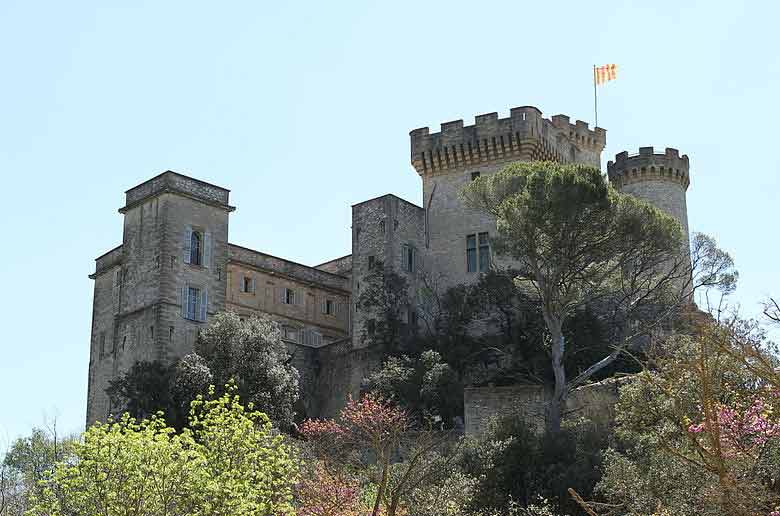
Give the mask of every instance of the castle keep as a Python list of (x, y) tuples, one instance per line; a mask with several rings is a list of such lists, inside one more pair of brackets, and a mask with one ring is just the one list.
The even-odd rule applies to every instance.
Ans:
[[(457, 196), (459, 189), (478, 176), (493, 174), (512, 161), (549, 160), (600, 167), (601, 153), (606, 143), (606, 131), (562, 115), (545, 119), (535, 106), (513, 108), (506, 119), (495, 113), (476, 116), (475, 125), (465, 126), (462, 120), (444, 123), (439, 133), (431, 133), (427, 127), (411, 131), (411, 164), (422, 179), (423, 206), (417, 206), (391, 194), (352, 205), (352, 254), (312, 267), (229, 243), (229, 190), (169, 170), (127, 191), (124, 206), (118, 210), (124, 217), (122, 244), (95, 259), (93, 310), (88, 385), (87, 424), (107, 418), (112, 409), (105, 391), (110, 381), (128, 370), (137, 361), (171, 361), (192, 351), (199, 330), (219, 311), (230, 310), (244, 317), (263, 313), (280, 323), (292, 359), (301, 374), (301, 402), (298, 411), (310, 417), (335, 415), (349, 394), (355, 394), (369, 367), (382, 359), (362, 342), (365, 315), (355, 308), (361, 285), (373, 264), (380, 262), (406, 277), (411, 288), (408, 306), (403, 307), (407, 321), (415, 321), (416, 288), (423, 276), (436, 277), (440, 288), (473, 281), (485, 270), (504, 262), (491, 253), (490, 236), (496, 225), (490, 217), (464, 208)], [(608, 178), (617, 189), (647, 200), (675, 217), (688, 235), (686, 191), (690, 181), (688, 159), (673, 148), (656, 154), (652, 147), (642, 147), (636, 156), (623, 151), (608, 163)]]

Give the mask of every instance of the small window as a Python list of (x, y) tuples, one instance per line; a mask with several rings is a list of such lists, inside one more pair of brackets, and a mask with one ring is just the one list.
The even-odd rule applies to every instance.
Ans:
[(123, 336), (121, 347), (121, 351), (124, 351), (126, 347), (127, 338), (126, 334), (125, 336)]
[(149, 327), (149, 331), (150, 339), (154, 340), (154, 327), (153, 325)]
[(284, 302), (285, 304), (292, 305), (296, 304), (296, 291), (292, 289), (288, 288), (285, 288), (284, 295)]
[(375, 321), (376, 320), (370, 319), (367, 322), (367, 329), (368, 335), (373, 336), (375, 333), (376, 328)]
[(477, 272), (477, 249), (476, 234), (471, 235), (467, 235), (466, 240), (466, 250), (467, 272)]
[(386, 224), (385, 220), (381, 220), (379, 224), (381, 234), (384, 235), (386, 231)]
[(193, 287), (189, 287), (187, 291), (188, 293), (187, 299), (187, 303), (186, 318), (193, 320), (197, 320), (200, 313), (200, 289)]
[(323, 312), (327, 315), (335, 315), (335, 304), (333, 300), (331, 299), (326, 299), (323, 305)]
[(253, 277), (248, 276), (244, 275), (243, 277), (242, 275), (241, 290), (244, 293), (255, 293), (255, 281)]
[(490, 265), (490, 256), (489, 235), (486, 231), (478, 234), (479, 244), (479, 268), (480, 272), (488, 272)]
[(373, 270), (374, 269), (376, 260), (375, 261), (375, 256), (371, 255), (368, 258), (368, 268), (369, 270)]
[(173, 342), (174, 331), (174, 327), (173, 326), (169, 326), (169, 336), (168, 338), (169, 342)]
[(196, 231), (192, 231), (190, 241), (190, 264), (197, 265), (202, 265), (203, 236), (200, 232)]
[(99, 357), (101, 358), (104, 356), (105, 352), (106, 335), (105, 332), (101, 332), (99, 338)]
[(471, 180), (473, 181), (480, 177), (480, 172), (472, 172), (471, 175)]
[(406, 245), (403, 248), (404, 271), (409, 272), (414, 272), (416, 267), (416, 251), (414, 247)]

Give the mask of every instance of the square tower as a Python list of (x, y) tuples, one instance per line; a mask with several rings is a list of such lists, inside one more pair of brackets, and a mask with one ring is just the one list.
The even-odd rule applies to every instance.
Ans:
[(192, 351), (199, 329), (211, 314), (224, 309), (228, 252), (228, 214), (235, 209), (229, 205), (229, 190), (170, 171), (166, 171), (126, 192), (126, 205), (118, 210), (124, 215), (123, 244), (96, 259), (96, 272), (89, 276), (95, 281), (88, 387), (87, 424), (107, 418), (113, 410), (105, 391), (111, 380), (124, 373), (137, 361), (159, 361), (167, 363)]

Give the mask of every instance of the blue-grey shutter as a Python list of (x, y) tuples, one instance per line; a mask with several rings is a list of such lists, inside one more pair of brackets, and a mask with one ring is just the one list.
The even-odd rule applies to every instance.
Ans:
[(211, 247), (212, 243), (211, 235), (208, 231), (204, 233), (203, 250), (203, 266), (207, 268), (211, 268), (211, 261), (212, 251)]
[(190, 264), (191, 250), (192, 230), (192, 226), (187, 226), (185, 230), (184, 237), (184, 263)]
[(206, 321), (207, 314), (208, 300), (208, 293), (205, 288), (202, 292), (202, 296), (200, 310), (200, 316), (199, 321)]
[(254, 295), (256, 291), (256, 280), (254, 276), (251, 279), (251, 291)]
[(188, 291), (187, 287), (181, 287), (180, 290), (181, 312), (181, 316), (187, 319), (188, 296), (187, 295)]

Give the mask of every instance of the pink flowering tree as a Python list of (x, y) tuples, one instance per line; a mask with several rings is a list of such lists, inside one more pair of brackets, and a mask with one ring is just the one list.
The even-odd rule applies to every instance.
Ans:
[(376, 488), (371, 511), (371, 516), (400, 516), (404, 499), (420, 487), (441, 482), (454, 468), (453, 453), (446, 453), (451, 440), (449, 434), (412, 427), (412, 419), (407, 412), (393, 403), (373, 394), (368, 394), (357, 400), (350, 400), (340, 413), (338, 420), (306, 420), (300, 430), (308, 441), (314, 454), (321, 460), (326, 470), (342, 474), (356, 472), (364, 474)]
[(360, 509), (360, 484), (353, 476), (329, 469), (319, 460), (315, 465), (310, 475), (304, 477), (297, 487), (298, 495), (301, 503), (301, 507), (298, 512), (298, 516), (358, 516)]

